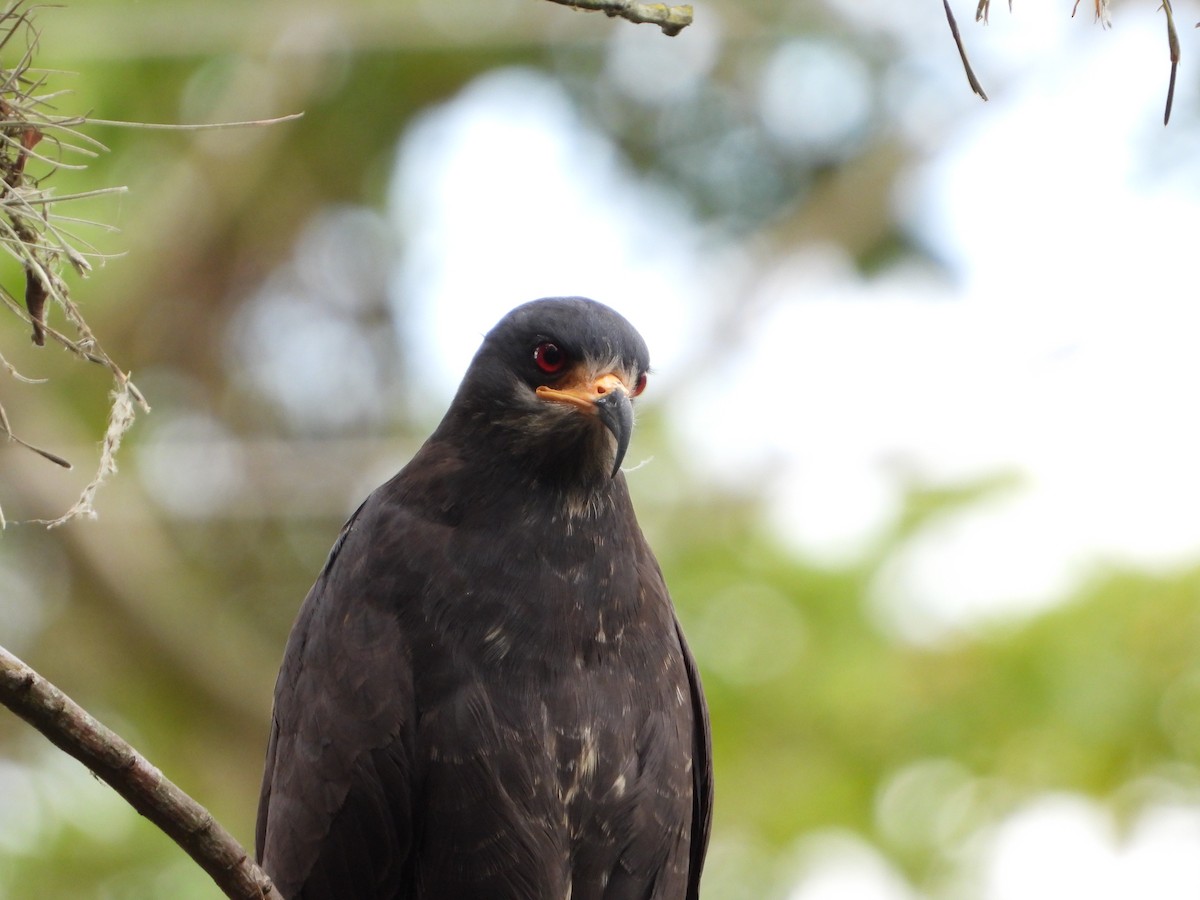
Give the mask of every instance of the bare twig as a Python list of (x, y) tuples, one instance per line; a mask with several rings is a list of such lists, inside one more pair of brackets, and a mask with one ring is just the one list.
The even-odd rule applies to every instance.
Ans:
[(2, 404), (0, 404), (0, 430), (8, 441), (13, 442), (30, 450), (62, 468), (71, 469), (71, 464), (66, 460), (58, 455), (35, 446), (17, 436), (12, 430), (6, 413)]
[(183, 124), (159, 123), (148, 123), (101, 119), (88, 116), (78, 121), (89, 125), (126, 128), (146, 130), (195, 131), (224, 130), (280, 124), (302, 118), (305, 114), (301, 112), (263, 119), (228, 122)]
[[(989, 99), (975, 75), (971, 66), (954, 16), (948, 0), (943, 0), (945, 12), (950, 29), (961, 59), (965, 72), (972, 90), (985, 101)], [(984, 10), (986, 16), (986, 8), (981, 5)], [(977, 18), (979, 13), (977, 9)]]
[[(32, 71), (31, 64), (40, 37), (30, 18), (34, 9), (21, 0), (14, 0), (0, 9), (0, 51), (10, 52), (18, 39), (25, 43), (15, 64), (0, 66), (0, 249), (15, 259), (24, 272), (23, 309), (10, 290), (0, 285), (0, 301), (31, 326), (33, 341), (42, 346), (49, 336), (79, 357), (107, 367), (114, 378), (114, 400), (97, 473), (66, 515), (51, 521), (55, 525), (75, 516), (92, 515), (94, 494), (106, 476), (116, 470), (113, 455), (125, 430), (132, 425), (135, 405), (148, 412), (148, 407), (126, 372), (103, 351), (72, 300), (62, 273), (67, 266), (83, 277), (93, 268), (88, 258), (102, 260), (106, 257), (85, 241), (80, 241), (60, 226), (68, 220), (52, 211), (56, 204), (69, 200), (120, 192), (120, 187), (57, 197), (44, 183), (64, 162), (54, 157), (73, 152), (92, 158), (107, 148), (74, 127), (84, 120), (54, 115), (52, 101), (61, 94), (45, 91), (46, 76)], [(6, 416), (2, 420), (3, 437), (63, 466), (63, 459), (16, 436)], [(72, 340), (47, 323), (48, 305), (60, 306), (77, 336)], [(26, 168), (31, 160), (49, 168), (35, 178)], [(43, 155), (38, 146), (57, 148), (57, 154)], [(15, 368), (5, 365), (10, 374), (16, 375)]]
[(1170, 0), (1162, 0), (1162, 9), (1164, 10), (1167, 22), (1167, 26), (1169, 53), (1171, 64), (1167, 96), (1165, 105), (1163, 122), (1165, 127), (1169, 122), (1173, 103), (1178, 64), (1180, 59), (1180, 45), (1174, 22), (1172, 6)]
[[(985, 25), (989, 23), (989, 17), (991, 0), (979, 0), (976, 12), (976, 21), (982, 21)], [(1013, 7), (1013, 0), (1009, 0), (1008, 5), (1008, 9), (1011, 15)]]
[[(30, 68), (39, 38), (26, 0), (0, 0), (0, 51), (10, 53), (17, 38), (25, 43), (16, 64), (0, 67), (0, 250), (14, 258), (24, 271), (23, 308), (11, 292), (0, 286), (0, 301), (31, 326), (34, 343), (42, 345), (50, 338), (82, 359), (104, 366), (113, 376), (112, 404), (97, 471), (73, 506), (57, 519), (33, 520), (52, 527), (81, 516), (94, 517), (94, 495), (106, 478), (116, 471), (115, 454), (137, 411), (149, 412), (149, 406), (128, 375), (102, 348), (71, 296), (62, 274), (66, 266), (86, 277), (95, 261), (102, 262), (110, 257), (66, 228), (84, 225), (111, 232), (111, 226), (61, 215), (56, 210), (65, 202), (123, 192), (125, 188), (105, 188), (57, 196), (44, 182), (59, 168), (83, 168), (61, 160), (67, 153), (92, 159), (108, 150), (103, 143), (79, 130), (82, 125), (162, 130), (195, 131), (268, 125), (297, 119), (301, 114), (247, 121), (186, 125), (129, 122), (59, 114), (52, 103), (65, 93), (45, 90), (46, 75)], [(50, 305), (61, 309), (74, 336), (69, 338), (46, 321)], [(56, 457), (16, 437), (5, 421), (4, 436), (54, 461)], [(30, 160), (49, 168), (36, 179), (25, 170)], [(38, 145), (55, 148), (51, 153), (40, 152)]]
[(175, 841), (208, 873), (227, 896), (244, 900), (283, 900), (280, 894), (242, 846), (218, 824), (209, 812), (165, 777), (136, 750), (18, 658), (0, 646), (0, 702), (37, 729), (59, 748), (78, 760)]
[[(1181, 57), (1180, 44), (1175, 24), (1171, 0), (1162, 0), (1162, 8), (1166, 18), (1170, 68), (1168, 87), (1163, 118), (1164, 126), (1168, 124), (1172, 110), (1179, 62)], [(943, 0), (946, 16), (969, 81), (973, 90), (983, 98), (987, 99), (972, 71), (948, 0)], [(1091, 0), (1096, 20), (1104, 29), (1111, 28), (1111, 0)], [(978, 0), (975, 17), (976, 21), (987, 25), (991, 0)], [(1075, 0), (1071, 12), (1074, 17), (1082, 0)], [(1009, 10), (1012, 11), (1012, 0), (1009, 0)], [(1195, 27), (1200, 28), (1200, 22)]]
[(693, 9), (691, 5), (670, 5), (666, 3), (647, 3), (636, 0), (551, 0), (554, 2), (577, 9), (589, 11), (600, 11), (611, 17), (620, 17), (635, 23), (658, 25), (667, 36), (674, 36), (678, 34), (693, 21)]
[[(4, 406), (0, 402), (0, 430), (8, 441), (24, 447), (54, 463), (68, 469), (72, 468), (70, 463), (61, 457), (33, 445), (19, 437), (13, 432)], [(0, 353), (0, 367), (17, 381), (28, 384), (38, 384), (45, 383), (46, 379), (36, 379), (25, 376), (10, 362)], [(0, 531), (8, 525), (2, 507), (0, 507)]]
[[(1095, 15), (1095, 19), (1106, 29), (1111, 27), (1110, 0), (1093, 0)], [(1076, 0), (1071, 14), (1074, 18), (1081, 0)]]
[(27, 384), (42, 384), (47, 383), (48, 379), (40, 378), (32, 378), (24, 375), (10, 362), (0, 353), (0, 368), (2, 368), (12, 377), (18, 381)]

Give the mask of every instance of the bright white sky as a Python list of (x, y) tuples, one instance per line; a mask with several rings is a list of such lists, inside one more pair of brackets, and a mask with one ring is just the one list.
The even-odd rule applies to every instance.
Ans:
[[(442, 409), (484, 331), (515, 304), (540, 296), (578, 292), (614, 305), (634, 321), (650, 343), (658, 382), (673, 388), (671, 407), (662, 411), (710, 479), (735, 480), (770, 474), (779, 529), (799, 550), (826, 559), (852, 558), (895, 513), (905, 475), (943, 483), (1012, 471), (1021, 483), (994, 500), (932, 530), (891, 566), (876, 589), (883, 618), (913, 639), (924, 640), (997, 612), (1041, 608), (1103, 560), (1170, 566), (1200, 554), (1200, 435), (1192, 410), (1200, 358), (1192, 349), (1200, 324), (1194, 253), (1198, 198), (1196, 130), (1186, 128), (1197, 93), (1185, 67), (1177, 98), (1178, 128), (1162, 130), (1164, 29), (1155, 10), (1124, 9), (1108, 33), (1064, 16), (999, 9), (989, 30), (968, 23), (978, 70), (1009, 70), (986, 106), (968, 97), (961, 124), (945, 133), (895, 201), (952, 273), (953, 282), (914, 267), (863, 283), (833, 247), (802, 247), (772, 270), (741, 247), (715, 247), (677, 199), (630, 174), (605, 139), (586, 128), (551, 81), (531, 72), (505, 71), (485, 77), (409, 132), (398, 159), (392, 208), (408, 249), (396, 286), (417, 304), (423, 326), (411, 351), (414, 377), (429, 378), (429, 414)], [(686, 385), (677, 382), (687, 354), (720, 304), (747, 282), (760, 318), (727, 364)], [(703, 410), (721, 407), (726, 426), (715, 432)], [(901, 127), (926, 115), (915, 100)], [(952, 53), (944, 77), (963, 79)], [(798, 55), (791, 46), (775, 71)], [(619, 41), (613, 56), (631, 56)]]
[[(977, 897), (981, 900), (1062, 900), (1067, 897), (1094, 900), (1186, 900), (1200, 896), (1200, 874), (1194, 864), (1196, 847), (1200, 844), (1200, 813), (1193, 807), (1166, 804), (1145, 809), (1123, 833), (1110, 811), (1092, 801), (1075, 795), (1055, 794), (1036, 799), (999, 824), (984, 840), (966, 851), (964, 868), (969, 887), (962, 882), (946, 885), (945, 897)], [(801, 876), (786, 900), (918, 900), (918, 895), (884, 857), (858, 837), (840, 832), (808, 836), (798, 845), (795, 866)]]
[[(970, 22), (974, 3), (956, 5), (977, 68), (994, 98), (986, 106), (970, 97), (941, 16), (914, 31), (911, 5), (846, 1), (846, 15), (924, 46), (913, 66), (932, 69), (894, 86), (899, 129), (937, 135), (895, 201), (953, 277), (913, 266), (864, 283), (834, 248), (801, 246), (786, 260), (763, 264), (746, 248), (714, 245), (680, 201), (629, 172), (604, 138), (586, 128), (551, 81), (535, 73), (511, 71), (489, 74), (411, 129), (400, 148), (391, 208), (407, 247), (395, 284), (418, 309), (422, 326), (410, 352), (433, 418), (443, 409), (482, 334), (510, 307), (536, 296), (575, 293), (593, 296), (623, 311), (646, 336), (655, 362), (655, 383), (669, 387), (672, 404), (659, 410), (707, 478), (721, 483), (770, 474), (773, 517), (792, 546), (821, 560), (851, 560), (895, 514), (904, 476), (945, 484), (1007, 471), (1017, 476), (1012, 489), (922, 535), (881, 577), (874, 593), (883, 620), (911, 639), (923, 642), (991, 617), (1041, 609), (1106, 560), (1160, 567), (1193, 562), (1200, 553), (1200, 430), (1195, 409), (1200, 372), (1196, 222), (1200, 217), (1193, 10), (1176, 4), (1185, 47), (1173, 127), (1160, 126), (1166, 81), (1165, 26), (1153, 3), (1117, 5), (1113, 30), (1105, 32), (1055, 6), (1019, 3), (1013, 15), (997, 2), (988, 30)], [(1106, 812), (1078, 798), (1049, 798), (1017, 813), (988, 838), (975, 861), (986, 900), (1047, 897), (1195, 897), (1200, 887), (1177, 861), (1194, 859), (1200, 827), (1194, 808), (1153, 807), (1122, 840)], [(610, 63), (670, 92), (705, 72), (719, 45), (719, 27), (710, 24), (679, 37), (655, 80), (654, 55), (637, 51), (642, 36), (617, 39)], [(802, 878), (794, 900), (910, 897), (909, 891), (881, 858), (864, 872), (858, 847), (848, 868), (835, 855)], [(725, 364), (683, 385), (688, 352), (721, 304), (746, 284), (759, 319)], [(796, 44), (767, 68), (777, 74), (803, 70), (813, 54)], [(822, 140), (786, 119), (778, 127), (785, 140)], [(767, 83), (761, 101), (772, 116), (788, 109)], [(796, 91), (796, 108), (814, 113), (824, 95)], [(849, 71), (846, 106), (853, 111), (862, 80)], [(724, 426), (714, 432), (707, 410), (721, 408)]]

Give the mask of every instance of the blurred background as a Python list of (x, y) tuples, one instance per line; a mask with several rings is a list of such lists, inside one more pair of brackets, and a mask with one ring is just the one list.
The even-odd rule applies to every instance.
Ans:
[[(288, 628), (344, 517), (408, 458), (437, 422), (481, 336), (511, 306), (542, 295), (585, 294), (621, 309), (647, 337), (655, 364), (627, 464), (629, 483), (704, 673), (713, 715), (718, 799), (704, 897), (861, 900), (1198, 897), (1200, 884), (1200, 481), (1195, 224), (1200, 198), (1200, 7), (1176, 3), (1183, 53), (1172, 124), (1161, 126), (1169, 67), (1164, 18), (1150, 0), (1114, 2), (1111, 31), (1068, 3), (997, 5), (986, 28), (965, 0), (953, 7), (989, 104), (971, 94), (940, 5), (857, 0), (696, 0), (696, 23), (677, 36), (536, 0), (93, 0), (37, 13), (58, 111), (131, 121), (192, 123), (305, 113), (300, 121), (256, 130), (189, 133), (89, 128), (112, 152), (55, 180), (63, 193), (125, 184), (129, 193), (80, 201), (77, 216), (119, 225), (119, 234), (79, 230), (114, 258), (71, 291), (109, 354), (129, 371), (154, 408), (130, 431), (93, 520), (51, 530), (18, 521), (60, 515), (94, 471), (112, 380), (53, 347), (35, 349), (15, 316), (0, 324), (0, 354), (39, 385), (2, 377), (0, 396), (16, 434), (75, 463), (69, 474), (11, 443), (0, 449), (0, 640), (123, 735), (250, 846), (273, 684)], [(0, 898), (206, 898), (217, 892), (191, 860), (74, 762), (8, 713), (0, 715)], [(0, 279), (19, 295), (20, 269), (8, 265)]]

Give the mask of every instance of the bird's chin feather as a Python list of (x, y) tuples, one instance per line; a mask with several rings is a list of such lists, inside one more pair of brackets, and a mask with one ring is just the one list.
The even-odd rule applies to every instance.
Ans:
[[(496, 452), (508, 455), (525, 475), (540, 480), (559, 483), (563, 487), (590, 489), (600, 487), (611, 478), (618, 446), (614, 436), (597, 415), (592, 415), (573, 406), (541, 400), (525, 383), (516, 383), (513, 387), (505, 412), (488, 423), (502, 433)], [(486, 433), (480, 440), (488, 440)]]
[(517, 425), (521, 435), (519, 446), (534, 476), (548, 480), (568, 483), (575, 487), (598, 486), (611, 478), (618, 443), (611, 432), (598, 418), (568, 406), (544, 403), (534, 414), (522, 417)]

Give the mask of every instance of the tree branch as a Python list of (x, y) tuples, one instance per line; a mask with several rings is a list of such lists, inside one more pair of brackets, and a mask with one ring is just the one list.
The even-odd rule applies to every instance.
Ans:
[[(970, 85), (973, 91), (985, 101), (989, 99), (977, 78), (971, 66), (954, 16), (948, 0), (943, 0), (945, 14), (963, 66)], [(981, 18), (986, 22), (988, 7), (986, 2), (981, 2), (977, 10), (976, 16), (977, 22)]]
[(693, 21), (693, 9), (691, 5), (682, 5), (672, 6), (665, 3), (647, 3), (634, 0), (552, 0), (552, 2), (582, 10), (603, 12), (610, 17), (621, 17), (635, 23), (658, 25), (667, 36), (674, 36), (678, 34)]
[(281, 895), (240, 844), (219, 825), (209, 812), (165, 777), (136, 750), (18, 658), (0, 646), (0, 702), (37, 729), (60, 749), (79, 760), (188, 853), (213, 879), (226, 895), (237, 900), (282, 900)]

